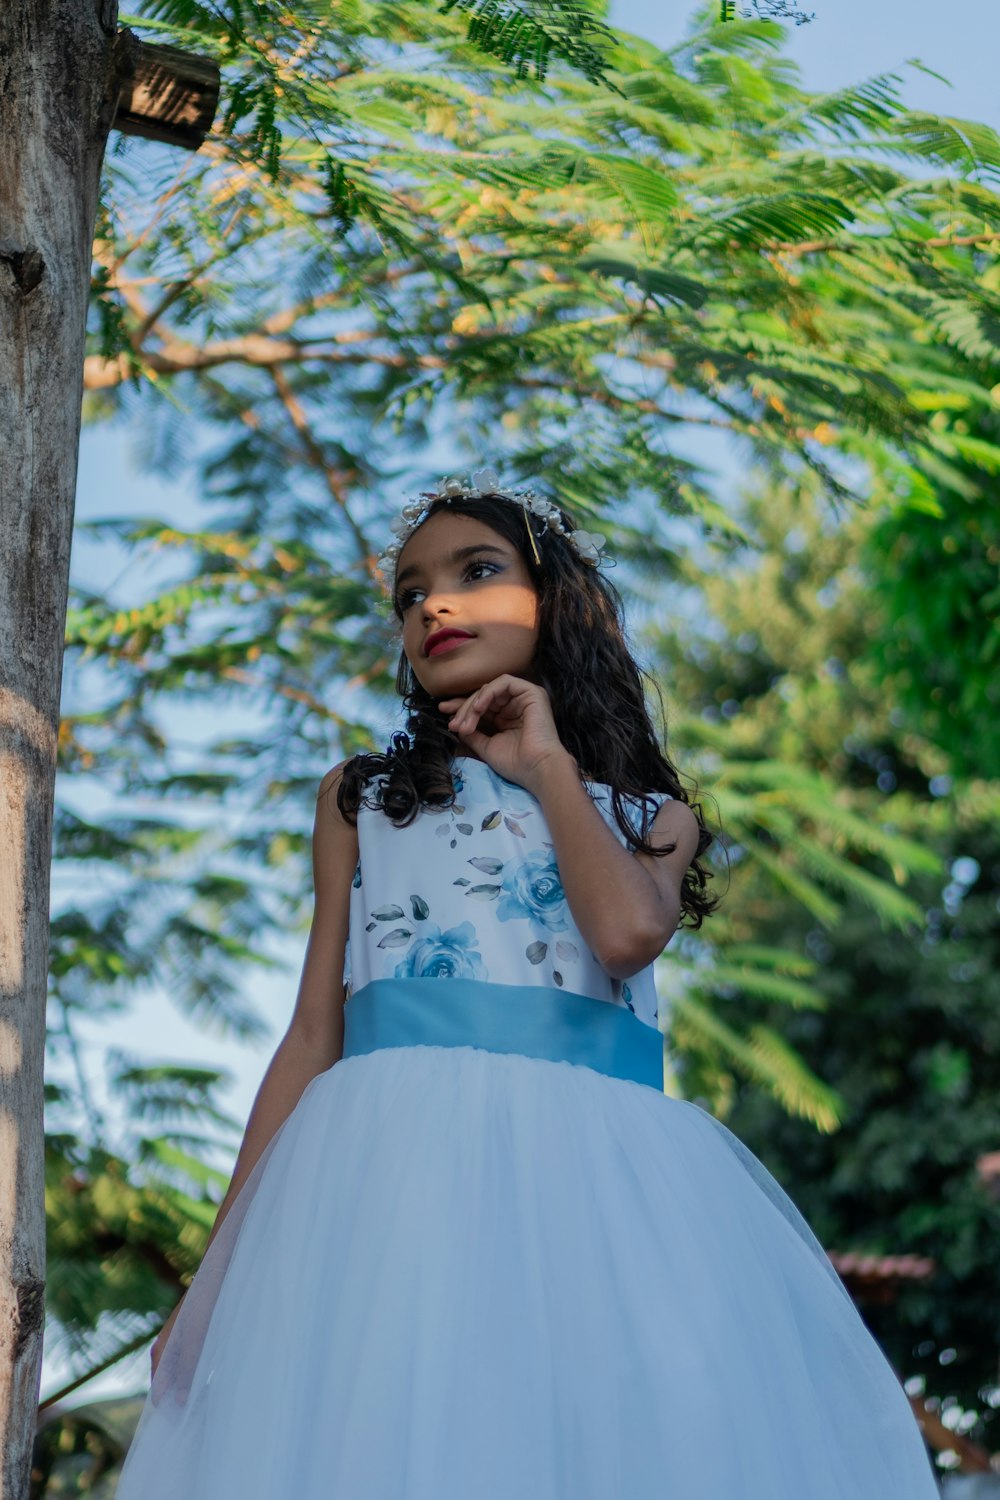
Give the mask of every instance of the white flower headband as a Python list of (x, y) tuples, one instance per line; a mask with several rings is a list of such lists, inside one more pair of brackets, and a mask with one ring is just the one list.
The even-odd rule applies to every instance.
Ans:
[(421, 499), (408, 502), (390, 528), (397, 538), (387, 546), (376, 560), (388, 588), (391, 574), (403, 546), (435, 501), (465, 498), (479, 498), (502, 499), (522, 506), (536, 564), (541, 562), (535, 536), (528, 519), (528, 513), (543, 519), (549, 528), (564, 536), (574, 548), (583, 561), (595, 567), (599, 565), (605, 541), (604, 535), (579, 529), (568, 529), (561, 518), (558, 507), (529, 488), (515, 491), (500, 488), (499, 477), (495, 470), (487, 468), (472, 472), (470, 485), (455, 477), (444, 478), (438, 491), (421, 492)]

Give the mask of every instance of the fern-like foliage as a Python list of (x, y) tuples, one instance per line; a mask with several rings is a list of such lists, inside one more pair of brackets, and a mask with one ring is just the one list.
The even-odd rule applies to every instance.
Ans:
[[(984, 571), (964, 596), (931, 531), (949, 509), (984, 523), (958, 551), (986, 570), (993, 537), (983, 505), (998, 471), (997, 136), (985, 126), (908, 111), (903, 78), (889, 73), (826, 93), (802, 90), (784, 52), (780, 7), (702, 5), (673, 49), (618, 34), (580, 1), (295, 0), (279, 12), (263, 0), (144, 0), (128, 24), (219, 60), (224, 104), (206, 148), (187, 159), (128, 139), (109, 154), (95, 272), (85, 416), (128, 427), (138, 468), (182, 487), (194, 513), (127, 515), (116, 498), (78, 520), (78, 541), (102, 566), (73, 574), (59, 762), (50, 1047), (50, 1115), (53, 1326), (74, 1331), (74, 1357), (105, 1356), (163, 1316), (199, 1259), (221, 1183), (198, 1174), (210, 1150), (233, 1157), (218, 1061), (229, 1042), (261, 1040), (266, 1029), (247, 976), (265, 976), (288, 1011), (294, 980), (270, 957), (269, 940), (300, 936), (308, 919), (310, 825), (319, 777), (340, 757), (379, 745), (393, 718), (398, 636), (372, 571), (391, 514), (431, 473), (487, 461), (557, 497), (608, 540), (618, 582), (671, 700), (670, 741), (676, 759), (714, 795), (722, 907), (697, 943), (676, 939), (662, 964), (676, 1090), (722, 1113), (740, 1087), (763, 1091), (825, 1133), (836, 1129), (841, 1101), (786, 1045), (781, 1018), (818, 1015), (822, 959), (753, 943), (756, 919), (807, 931), (816, 954), (849, 909), (912, 943), (924, 917), (913, 884), (932, 877), (924, 831), (938, 814), (925, 789), (941, 756), (908, 727), (907, 785), (888, 811), (877, 762), (897, 732), (859, 629), (829, 640), (847, 564), (816, 576), (869, 507), (926, 525), (931, 582), (913, 565), (907, 589), (950, 613), (919, 639), (950, 640), (963, 619), (971, 651), (996, 651)], [(158, 1060), (108, 1052), (103, 1095), (88, 1089), (76, 1025), (152, 1003), (174, 1005), (206, 1031), (204, 1068), (163, 1072)], [(112, 809), (85, 818), (65, 788), (99, 777)], [(725, 449), (764, 498), (756, 509), (717, 473)], [(103, 1213), (117, 1238), (87, 1249)], [(896, 536), (884, 576), (899, 577)], [(803, 533), (806, 559), (785, 544)]]
[(561, 58), (592, 82), (608, 83), (604, 53), (613, 37), (610, 28), (577, 0), (445, 0), (441, 12), (456, 10), (468, 15), (468, 39), (473, 44), (512, 67), (519, 78), (531, 76), (540, 81), (545, 79), (553, 56)]

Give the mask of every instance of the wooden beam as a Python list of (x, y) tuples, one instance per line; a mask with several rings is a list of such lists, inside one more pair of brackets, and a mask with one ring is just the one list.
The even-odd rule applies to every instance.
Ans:
[(124, 133), (141, 136), (194, 151), (201, 146), (213, 123), (220, 93), (220, 68), (210, 59), (170, 46), (140, 42), (131, 32), (123, 31), (120, 35), (128, 63), (134, 63), (134, 69), (124, 82), (120, 93), (113, 127)]

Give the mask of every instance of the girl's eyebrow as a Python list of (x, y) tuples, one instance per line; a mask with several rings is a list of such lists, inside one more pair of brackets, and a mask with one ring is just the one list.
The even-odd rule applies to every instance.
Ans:
[[(474, 554), (491, 553), (503, 558), (507, 555), (501, 548), (484, 543), (457, 548), (442, 558), (442, 562), (446, 565), (452, 565), (462, 561)], [(396, 576), (396, 588), (406, 580), (419, 573), (420, 566), (413, 563)]]

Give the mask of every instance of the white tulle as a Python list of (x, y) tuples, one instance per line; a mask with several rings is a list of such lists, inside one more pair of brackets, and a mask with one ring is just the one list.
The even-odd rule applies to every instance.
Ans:
[(507, 1500), (937, 1500), (937, 1485), (905, 1393), (801, 1215), (751, 1152), (699, 1107), (577, 1065), (462, 1047), (410, 1046), (346, 1058), (313, 1080), (264, 1154), (223, 1224), (183, 1304), (125, 1465), (117, 1500)]

